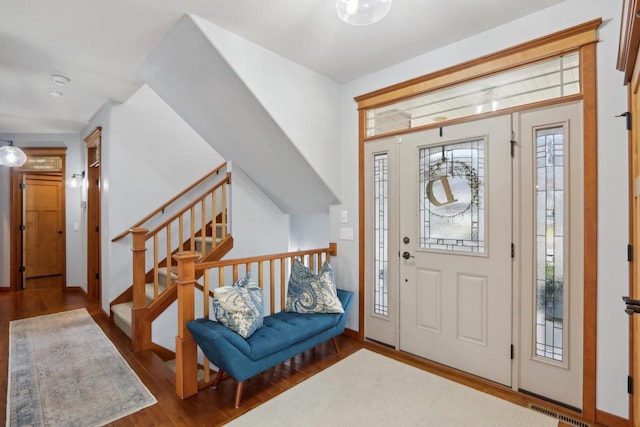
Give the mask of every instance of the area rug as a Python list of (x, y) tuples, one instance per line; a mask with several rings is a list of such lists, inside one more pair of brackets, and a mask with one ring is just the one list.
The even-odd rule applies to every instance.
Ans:
[(334, 425), (357, 426), (456, 426), (492, 427), (507, 426), (555, 427), (559, 424), (556, 419), (440, 377), (373, 352), (363, 349), (270, 400), (232, 421), (228, 426), (325, 426)]
[(85, 309), (80, 309), (55, 314), (13, 321), (9, 325), (9, 365), (7, 399), (7, 426), (59, 426), (97, 426), (113, 421), (156, 403), (155, 399)]

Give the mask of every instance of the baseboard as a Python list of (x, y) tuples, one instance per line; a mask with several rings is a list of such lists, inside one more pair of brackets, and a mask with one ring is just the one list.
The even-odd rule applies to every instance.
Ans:
[(596, 410), (596, 421), (597, 423), (605, 425), (609, 427), (626, 427), (630, 425), (629, 420), (616, 415), (611, 414), (600, 410)]
[(360, 339), (359, 334), (359, 332), (348, 328), (345, 328), (344, 332), (343, 333), (345, 336), (356, 339)]
[(175, 352), (157, 344), (152, 342), (149, 347), (149, 350), (151, 350), (157, 354), (163, 361), (166, 361), (174, 359), (176, 358)]
[(81, 292), (86, 296), (88, 296), (87, 292), (80, 286), (66, 286), (64, 291)]

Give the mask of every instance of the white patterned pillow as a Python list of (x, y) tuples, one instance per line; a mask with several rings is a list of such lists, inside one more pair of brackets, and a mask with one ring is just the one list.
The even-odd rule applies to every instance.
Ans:
[(340, 301), (337, 296), (333, 270), (329, 263), (325, 262), (317, 275), (296, 259), (292, 268), (291, 274), (288, 285), (286, 306), (284, 311), (302, 313), (345, 313)]
[(214, 290), (213, 307), (213, 314), (215, 320), (228, 327), (237, 333), (245, 339), (249, 337), (258, 329), (263, 325), (263, 296), (262, 289), (254, 282), (247, 278), (238, 281), (229, 286), (224, 286)]

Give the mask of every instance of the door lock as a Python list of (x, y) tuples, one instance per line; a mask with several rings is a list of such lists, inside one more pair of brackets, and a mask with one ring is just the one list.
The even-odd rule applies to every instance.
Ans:
[(406, 236), (403, 239), (403, 243), (405, 244), (409, 244), (410, 242), (410, 238)]
[(402, 257), (406, 260), (410, 259), (411, 258), (415, 258), (415, 257), (411, 255), (408, 251), (404, 251), (406, 252), (403, 252)]

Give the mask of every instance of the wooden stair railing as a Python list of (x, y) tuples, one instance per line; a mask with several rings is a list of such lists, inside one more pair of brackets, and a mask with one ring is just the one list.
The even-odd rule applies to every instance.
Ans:
[[(175, 214), (151, 230), (140, 227), (129, 229), (132, 236), (133, 274), (132, 342), (134, 351), (151, 348), (151, 322), (176, 299), (173, 283), (176, 276), (177, 268), (171, 257), (174, 253), (188, 250), (192, 252), (198, 250), (197, 261), (202, 262), (219, 259), (233, 247), (233, 240), (229, 232), (227, 210), (227, 195), (231, 180), (231, 174), (227, 172), (225, 179), (216, 184)], [(147, 251), (153, 255), (148, 260)]]
[(183, 399), (196, 394), (199, 390), (212, 384), (210, 362), (204, 358), (204, 377), (201, 383), (198, 382), (198, 373), (197, 346), (186, 326), (187, 322), (195, 318), (195, 289), (200, 287), (197, 281), (198, 275), (203, 278), (201, 290), (203, 294), (203, 316), (209, 318), (212, 290), (238, 280), (241, 274), (250, 275), (264, 291), (265, 315), (283, 310), (285, 306), (288, 279), (294, 259), (298, 258), (313, 271), (318, 272), (324, 262), (337, 255), (337, 244), (331, 242), (329, 247), (269, 255), (226, 260), (197, 263), (198, 256), (191, 252), (180, 252), (172, 256), (177, 262), (178, 279), (176, 280), (178, 307), (178, 334), (176, 338), (176, 392)]
[(120, 234), (116, 236), (112, 239), (112, 242), (117, 242), (130, 234), (130, 230), (142, 227), (147, 222), (153, 218), (165, 212), (166, 209), (201, 184), (215, 176), (228, 167), (228, 162), (224, 162), (180, 192), (175, 196), (139, 221)]

